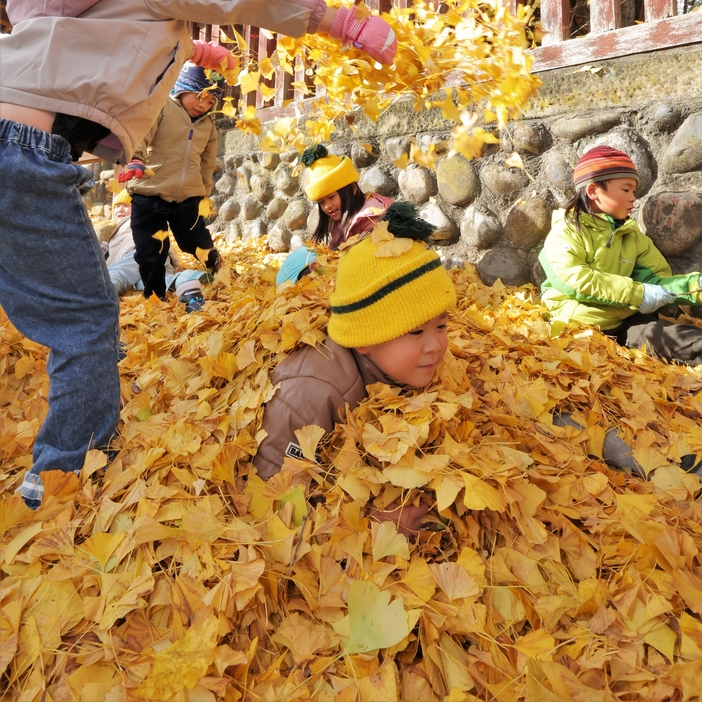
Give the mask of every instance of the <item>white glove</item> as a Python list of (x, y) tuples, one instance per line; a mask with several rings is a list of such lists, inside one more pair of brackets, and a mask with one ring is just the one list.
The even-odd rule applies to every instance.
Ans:
[(641, 303), (639, 309), (642, 314), (649, 314), (662, 307), (675, 301), (678, 296), (659, 285), (647, 284), (643, 283), (644, 291)]

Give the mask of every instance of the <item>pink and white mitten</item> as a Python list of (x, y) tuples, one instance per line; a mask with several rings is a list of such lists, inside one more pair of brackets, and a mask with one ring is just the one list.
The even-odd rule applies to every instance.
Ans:
[(388, 23), (378, 16), (371, 15), (359, 22), (356, 18), (356, 6), (348, 8), (342, 7), (338, 9), (330, 29), (330, 36), (339, 40), (342, 44), (351, 43), (357, 48), (366, 52), (370, 57), (379, 62), (387, 65), (393, 62), (397, 49), (397, 41), (394, 32)]

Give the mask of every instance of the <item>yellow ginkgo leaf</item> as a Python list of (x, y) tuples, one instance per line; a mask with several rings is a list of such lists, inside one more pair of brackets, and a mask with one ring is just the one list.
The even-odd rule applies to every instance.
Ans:
[(406, 537), (398, 533), (396, 525), (390, 521), (373, 522), (372, 529), (372, 553), (374, 561), (378, 561), (388, 556), (396, 556), (406, 560), (409, 558), (409, 545)]
[(297, 438), (304, 457), (313, 462), (317, 462), (317, 447), (320, 440), (326, 432), (322, 427), (315, 425), (310, 425), (294, 431)]
[(161, 246), (159, 250), (160, 254), (163, 250), (163, 243), (167, 240), (169, 236), (169, 232), (166, 230), (160, 230), (152, 235), (152, 238), (161, 241)]
[(207, 197), (203, 197), (200, 201), (198, 208), (198, 215), (205, 218), (209, 218), (217, 213), (214, 209), (213, 203), (211, 199)]
[(244, 95), (256, 90), (258, 86), (260, 78), (260, 72), (250, 72), (241, 76), (240, 83), (241, 87), (241, 91)]
[(513, 167), (523, 169), (524, 171), (525, 167), (523, 161), (520, 155), (515, 151), (505, 160), (505, 164), (509, 167)]

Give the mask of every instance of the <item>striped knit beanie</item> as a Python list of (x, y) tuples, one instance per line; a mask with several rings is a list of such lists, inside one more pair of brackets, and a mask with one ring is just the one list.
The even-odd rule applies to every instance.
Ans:
[[(338, 267), (335, 290), (330, 299), (331, 313), (328, 329), (329, 336), (339, 345), (349, 348), (377, 345), (404, 335), (454, 307), (456, 303), (456, 291), (436, 252), (428, 247), (426, 243), (410, 239), (411, 245), (403, 244), (404, 251), (398, 255), (378, 255), (383, 243), (375, 244), (371, 234), (342, 254)], [(397, 241), (406, 242), (409, 240), (397, 237)]]
[(186, 92), (192, 92), (198, 95), (203, 92), (207, 92), (214, 96), (218, 101), (224, 91), (225, 82), (223, 78), (213, 71), (209, 71), (190, 62), (186, 62), (181, 70), (174, 86), (171, 91), (171, 95), (176, 96)]
[(302, 153), (301, 161), (307, 166), (307, 183), (304, 190), (311, 201), (315, 202), (337, 191), (347, 185), (359, 181), (360, 175), (349, 157), (330, 154), (323, 145), (318, 144)]
[(606, 146), (599, 146), (588, 151), (579, 159), (574, 168), (573, 179), (576, 190), (580, 190), (588, 184), (600, 182), (616, 178), (632, 178), (639, 182), (639, 176), (632, 160), (628, 155), (616, 149)]

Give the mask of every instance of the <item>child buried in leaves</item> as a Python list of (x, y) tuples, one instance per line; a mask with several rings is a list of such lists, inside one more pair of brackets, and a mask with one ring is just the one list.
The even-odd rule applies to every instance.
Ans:
[[(264, 409), (263, 428), (267, 434), (253, 460), (259, 477), (266, 481), (280, 471), (286, 458), (303, 459), (304, 455), (296, 431), (315, 424), (329, 433), (341, 419), (340, 412), (355, 409), (368, 395), (367, 386), (377, 383), (398, 386), (405, 392), (424, 389), (435, 379), (448, 346), (447, 317), (456, 304), (456, 291), (436, 252), (425, 244), (433, 227), (417, 218), (412, 208), (403, 203), (391, 206), (371, 235), (351, 244), (340, 256), (335, 290), (330, 299), (331, 312), (327, 338), (315, 347), (306, 346), (285, 359), (273, 373), (270, 380), (279, 387)], [(413, 502), (396, 502), (383, 509), (373, 509), (369, 516), (375, 520), (396, 522), (399, 533), (410, 535), (420, 528), (432, 504), (427, 493)], [(610, 465), (639, 475), (643, 473), (631, 454), (631, 449), (611, 427), (605, 434), (603, 459)], [(583, 430), (584, 426), (576, 415), (563, 412), (554, 414), (554, 425)]]

